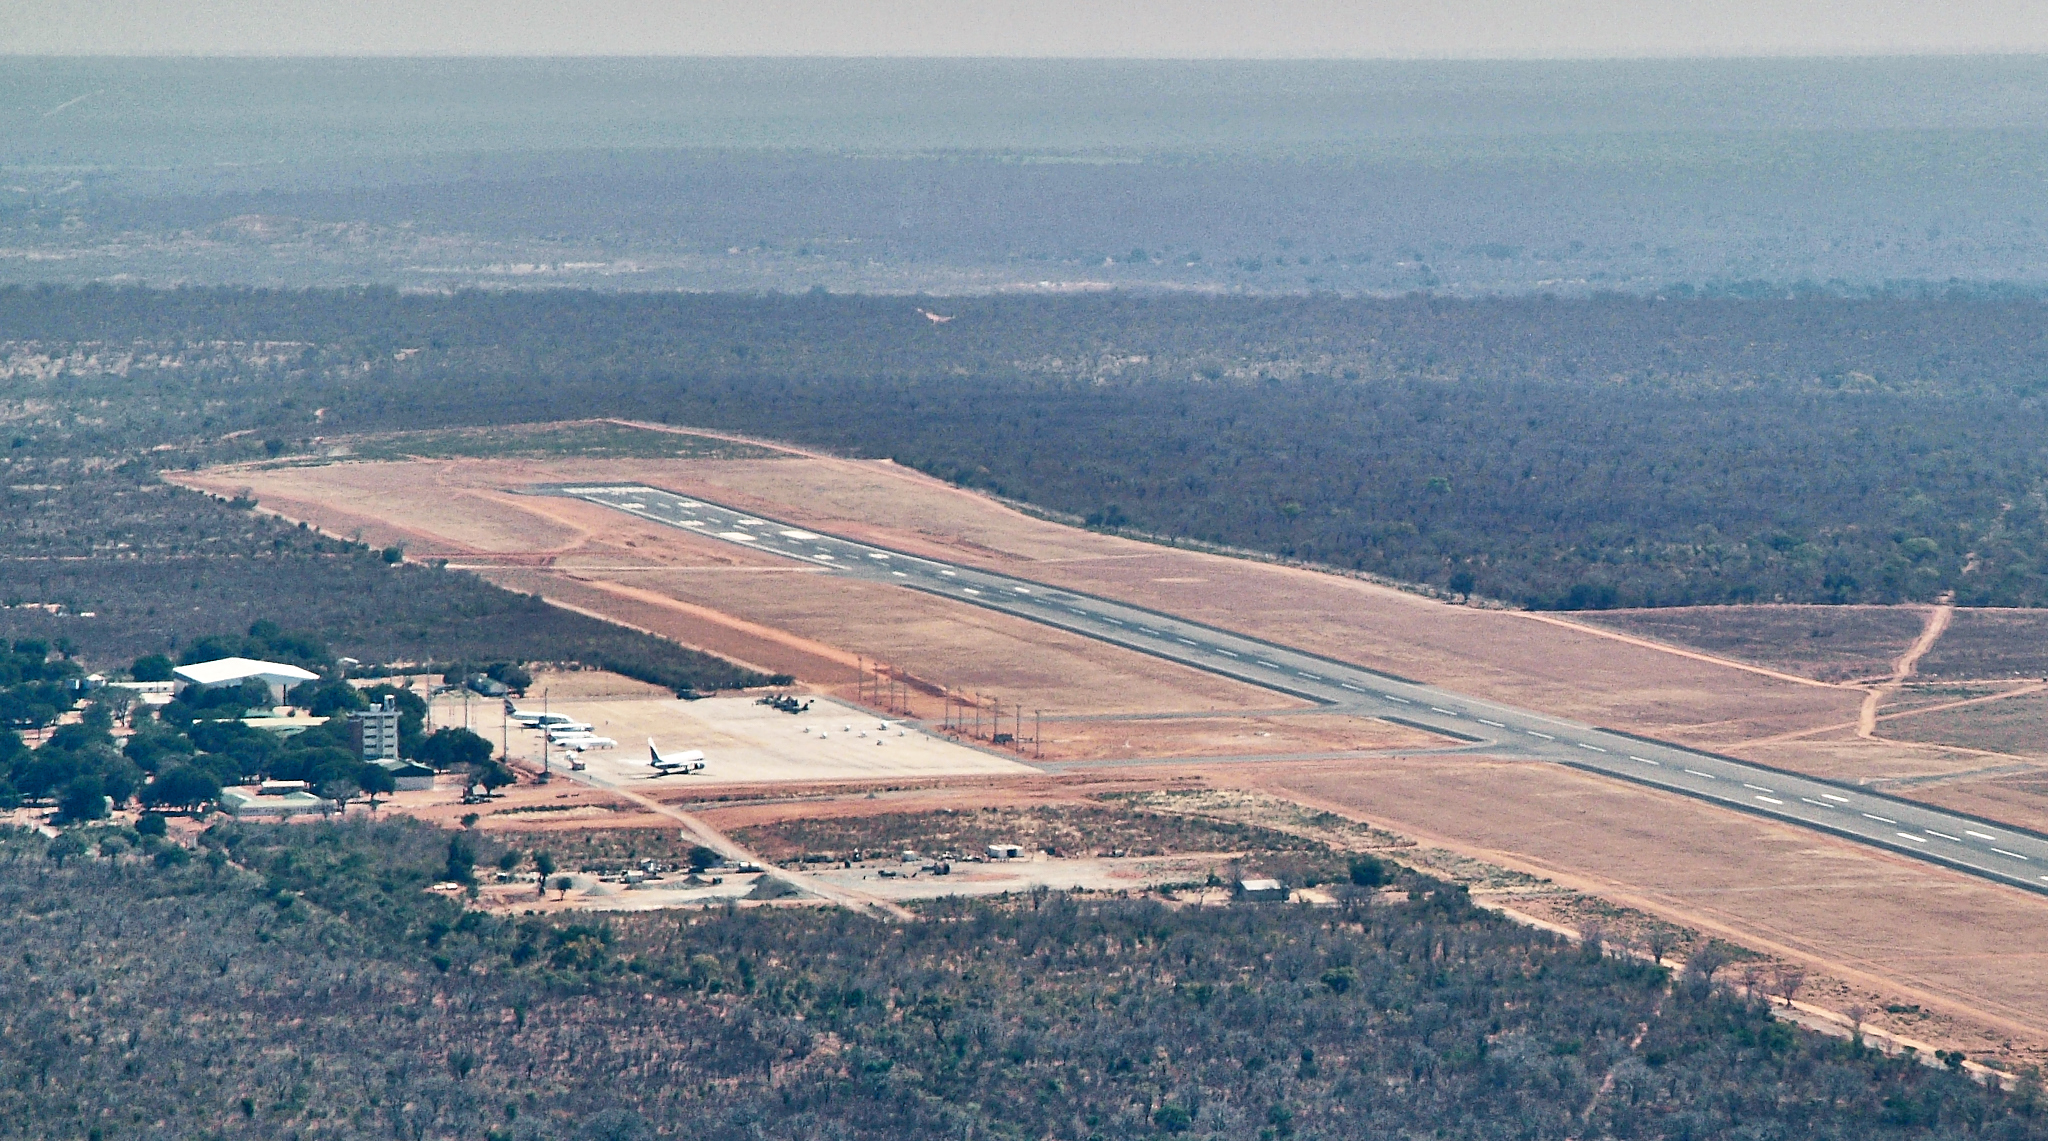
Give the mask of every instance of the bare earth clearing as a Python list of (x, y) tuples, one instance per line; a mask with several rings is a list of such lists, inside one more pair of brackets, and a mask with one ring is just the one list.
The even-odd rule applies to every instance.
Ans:
[[(1356, 815), (1423, 843), (1445, 875), (1457, 861), (1521, 913), (1574, 927), (1609, 902), (1813, 967), (1817, 1003), (1919, 1006), (1934, 1016), (1894, 1030), (2019, 1059), (2048, 1044), (2048, 901), (1695, 802), (1546, 766), (1417, 753), (1444, 742), (1393, 725), (1312, 712), (1293, 699), (971, 607), (816, 573), (579, 502), (517, 494), (526, 485), (566, 481), (641, 481), (902, 550), (928, 553), (1171, 612), (1489, 698), (1892, 791), (2036, 828), (2048, 821), (2048, 782), (2033, 764), (2048, 703), (2016, 688), (2028, 623), (1961, 611), (1904, 679), (1894, 661), (1926, 629), (1924, 608), (1757, 608), (1655, 622), (1587, 615), (1607, 626), (1446, 604), (1349, 578), (1130, 541), (1041, 521), (890, 464), (805, 457), (731, 460), (445, 460), (197, 473), (184, 480), (224, 495), (252, 489), (265, 508), (335, 533), (474, 568), (492, 580), (799, 678), (819, 691), (853, 699), (862, 664), (890, 662), (906, 683), (868, 701), (937, 722), (947, 693), (1003, 702), (1004, 710), (1044, 710), (1045, 763), (1102, 766), (1054, 775), (1029, 770), (833, 773), (794, 785), (733, 773), (728, 784), (652, 781), (661, 799), (726, 830), (797, 814), (858, 814), (1000, 804), (1059, 804), (1115, 790), (1244, 788)], [(661, 816), (559, 784), (527, 786), (486, 811), (482, 827), (554, 831), (662, 823)], [(645, 721), (621, 700), (590, 707), (622, 728)], [(423, 803), (406, 808), (454, 819), (449, 806)], [(1998, 685), (1931, 686), (1981, 677)], [(1863, 731), (1858, 714), (1881, 687)]]

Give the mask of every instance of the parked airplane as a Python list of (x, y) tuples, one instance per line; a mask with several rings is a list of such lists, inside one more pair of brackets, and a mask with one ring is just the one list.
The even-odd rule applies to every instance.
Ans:
[(577, 735), (559, 739), (558, 743), (564, 748), (579, 752), (591, 749), (604, 749), (617, 747), (616, 740), (608, 737), (589, 735)]
[(588, 723), (570, 721), (550, 725), (544, 728), (551, 741), (558, 742), (575, 737), (592, 735), (593, 726)]
[(651, 738), (647, 741), (650, 752), (650, 766), (655, 770), (653, 776), (684, 775), (704, 770), (706, 763), (705, 755), (700, 749), (666, 754), (662, 753)]
[(566, 715), (517, 709), (508, 699), (505, 703), (506, 714), (514, 721), (529, 729), (546, 727), (551, 728), (579, 724)]

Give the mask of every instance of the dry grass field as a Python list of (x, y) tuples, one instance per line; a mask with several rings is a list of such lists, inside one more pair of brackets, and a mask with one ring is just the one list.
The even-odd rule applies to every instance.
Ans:
[[(2028, 764), (2030, 727), (2048, 720), (2048, 703), (2010, 689), (2026, 665), (2030, 618), (1963, 611), (1924, 658), (1918, 681), (1877, 692), (1873, 735), (1856, 732), (1868, 689), (1923, 629), (1924, 609), (1732, 608), (1670, 616), (1530, 615), (1449, 604), (1345, 577), (1143, 543), (1052, 524), (887, 463), (806, 457), (725, 460), (453, 459), (216, 470), (180, 478), (225, 494), (251, 489), (265, 508), (343, 535), (476, 569), (492, 580), (798, 678), (818, 692), (853, 698), (859, 663), (884, 660), (904, 671), (909, 710), (936, 721), (943, 689), (1001, 699), (1006, 709), (1045, 710), (1045, 761), (1067, 772), (788, 772), (660, 791), (663, 800), (728, 830), (799, 817), (1058, 804), (1115, 791), (1241, 787), (1353, 814), (1489, 868), (1507, 868), (1814, 967), (1820, 1003), (1917, 1005), (1936, 1014), (1915, 1033), (1975, 1051), (2048, 1047), (2048, 901), (1672, 796), (1554, 768), (1432, 752), (1444, 743), (1390, 724), (1324, 715), (1272, 693), (945, 600), (838, 579), (583, 503), (518, 493), (546, 481), (641, 481), (824, 530), (1146, 605), (1489, 698), (1890, 790), (2030, 827), (2048, 827), (2048, 786)], [(548, 831), (660, 822), (524, 786), (480, 826)], [(1585, 907), (1536, 892), (1516, 908), (1569, 926)]]
[(1416, 750), (1457, 744), (1422, 731), (1373, 719), (1318, 713), (1229, 717), (1154, 717), (1060, 718), (1043, 722), (1041, 749), (1033, 754), (1047, 762), (1067, 761), (1364, 754), (1398, 750)]
[(1915, 716), (1899, 718), (1883, 727), (1884, 735), (1896, 740), (1949, 745), (2048, 761), (2048, 737), (2042, 730), (2048, 723), (2048, 690), (2037, 689), (2007, 699), (1930, 710)]
[[(1436, 758), (1380, 761), (1366, 775), (1324, 764), (1210, 770), (1217, 781), (1235, 780), (1309, 804), (1354, 812), (1419, 840), (1547, 879), (1814, 969), (1813, 1000), (1832, 1007), (1914, 1005), (1938, 1012), (1942, 1026), (1915, 1025), (1978, 1050), (2005, 1050), (2036, 1063), (2048, 1059), (2048, 900), (1771, 822), (1548, 766)], [(1516, 905), (1542, 915), (1541, 898)]]
[(1922, 615), (1911, 607), (1766, 605), (1699, 607), (1600, 611), (1574, 615), (1579, 621), (1820, 680), (1835, 682), (1888, 675), (1891, 661), (1905, 650), (1922, 628)]
[(1920, 664), (1920, 675), (1931, 678), (2048, 678), (2048, 612), (1978, 608), (1958, 611), (1950, 628)]

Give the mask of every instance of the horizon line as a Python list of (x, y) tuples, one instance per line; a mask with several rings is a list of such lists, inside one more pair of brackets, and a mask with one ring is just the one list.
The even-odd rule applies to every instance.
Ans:
[(246, 51), (162, 52), (87, 51), (75, 52), (16, 52), (0, 50), (0, 61), (152, 60), (159, 61), (506, 61), (560, 62), (601, 61), (634, 62), (1042, 62), (1091, 63), (1629, 63), (1814, 61), (1841, 62), (1984, 59), (2048, 59), (2048, 44), (2025, 48), (1985, 48), (1833, 51), (1765, 50), (1696, 53), (1481, 55), (1477, 54), (1265, 55), (1194, 54), (1160, 55), (1085, 55), (1042, 53), (905, 53), (871, 54), (799, 53), (426, 52), (268, 52)]

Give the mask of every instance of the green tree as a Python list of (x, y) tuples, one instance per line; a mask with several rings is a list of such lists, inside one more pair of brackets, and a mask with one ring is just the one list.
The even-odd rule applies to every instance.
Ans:
[(133, 680), (140, 682), (165, 682), (173, 680), (174, 665), (170, 658), (161, 654), (151, 654), (136, 659), (131, 666), (130, 673)]
[(486, 759), (483, 763), (471, 766), (469, 770), (469, 779), (472, 783), (481, 785), (488, 791), (516, 783), (516, 776), (509, 767), (493, 759)]
[(82, 774), (69, 781), (58, 800), (60, 818), (67, 823), (103, 819), (109, 816), (108, 796), (99, 778), (91, 774)]
[(377, 805), (376, 798), (380, 795), (390, 795), (396, 791), (395, 778), (389, 770), (380, 765), (365, 762), (357, 770), (355, 781), (368, 798), (373, 812)]
[(219, 783), (210, 773), (194, 765), (178, 765), (165, 769), (140, 790), (139, 797), (143, 804), (153, 808), (172, 808), (190, 811), (209, 801), (217, 800), (221, 791)]
[(444, 878), (449, 881), (466, 884), (472, 882), (474, 877), (475, 851), (465, 836), (458, 834), (450, 838), (447, 849)]
[(490, 761), (493, 750), (488, 740), (466, 729), (456, 728), (437, 729), (422, 742), (415, 759), (438, 770), (474, 768)]
[(1362, 856), (1352, 860), (1349, 869), (1349, 877), (1352, 884), (1363, 887), (1377, 887), (1388, 879), (1386, 866), (1382, 861), (1370, 856)]

